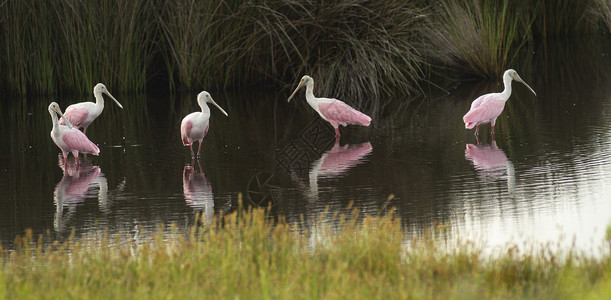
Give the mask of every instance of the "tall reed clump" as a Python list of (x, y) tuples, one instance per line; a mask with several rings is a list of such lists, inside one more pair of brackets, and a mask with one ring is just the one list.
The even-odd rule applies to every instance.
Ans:
[(534, 34), (544, 39), (551, 37), (565, 37), (575, 35), (580, 35), (588, 32), (596, 22), (596, 16), (590, 14), (591, 9), (596, 5), (597, 0), (539, 0), (535, 1), (524, 1), (523, 5), (529, 4), (537, 9), (535, 23), (533, 27)]
[(0, 67), (0, 92), (25, 95), (30, 90), (45, 93), (51, 93), (56, 91), (57, 85), (55, 78), (56, 67), (53, 62), (55, 42), (52, 38), (53, 34), (53, 28), (48, 21), (53, 18), (52, 13), (46, 9), (44, 4), (34, 0), (26, 0), (22, 1), (5, 1), (0, 4)]
[(423, 60), (417, 49), (419, 35), (425, 15), (422, 5), (413, 2), (395, 1), (374, 2), (359, 0), (320, 2), (284, 0), (246, 2), (220, 1), (167, 1), (159, 17), (163, 35), (166, 39), (165, 61), (172, 78), (171, 83), (174, 88), (249, 86), (273, 83), (289, 86), (307, 73), (316, 79), (322, 93), (335, 96), (349, 96), (356, 100), (379, 96), (397, 89), (406, 94), (415, 94), (423, 75), (422, 68)]
[(58, 31), (55, 37), (57, 44), (57, 76), (63, 88), (71, 91), (84, 92), (90, 92), (96, 83), (103, 82), (114, 91), (141, 91), (145, 89), (148, 76), (147, 72), (152, 63), (154, 52), (156, 28), (155, 23), (155, 1), (138, 0), (104, 1), (92, 1), (67, 0), (50, 2), (46, 4), (55, 13), (54, 24)]
[(592, 15), (597, 16), (600, 18), (602, 24), (607, 25), (606, 26), (610, 34), (611, 32), (611, 1), (607, 0), (594, 0), (595, 4), (592, 11), (591, 12)]
[(463, 74), (487, 77), (494, 77), (503, 72), (515, 59), (518, 54), (518, 50), (532, 37), (529, 32), (533, 19), (532, 12), (526, 4), (508, 0), (498, 1), (481, 0), (469, 1), (442, 0), (436, 5), (427, 34), (429, 44), (427, 52), (434, 61), (440, 62), (445, 67)]
[(564, 256), (543, 250), (539, 252), (522, 252), (513, 246), (495, 256), (486, 256), (477, 244), (461, 243), (450, 246), (438, 238), (437, 229), (411, 240), (398, 219), (391, 216), (362, 216), (356, 210), (349, 214), (326, 213), (298, 225), (289, 224), (282, 218), (272, 219), (264, 209), (241, 209), (216, 220), (181, 232), (175, 227), (168, 229), (161, 227), (154, 235), (94, 233), (91, 238), (80, 241), (71, 239), (63, 243), (35, 239), (30, 231), (22, 238), (16, 239), (17, 250), (0, 249), (0, 297), (8, 299), (65, 299), (69, 298), (106, 299), (172, 298), (177, 299), (200, 298), (253, 298), (274, 299), (279, 298), (372, 299), (388, 298), (403, 299), (506, 299), (608, 298), (611, 294), (611, 260), (608, 253), (596, 260), (570, 251)]

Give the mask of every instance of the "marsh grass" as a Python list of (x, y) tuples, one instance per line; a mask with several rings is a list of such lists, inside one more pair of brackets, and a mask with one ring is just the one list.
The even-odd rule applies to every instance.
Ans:
[(417, 49), (418, 36), (425, 16), (424, 11), (419, 5), (396, 1), (375, 2), (355, 0), (331, 1), (323, 3), (288, 0), (241, 2), (211, 1), (203, 3), (196, 1), (169, 1), (159, 18), (168, 49), (164, 52), (166, 65), (171, 71), (171, 84), (175, 87), (192, 88), (196, 86), (235, 87), (245, 86), (282, 85), (290, 88), (306, 73), (316, 78), (319, 92), (325, 95), (350, 98), (358, 104), (367, 97), (375, 98), (399, 88), (406, 94), (416, 94), (423, 76), (421, 68), (423, 60)]
[(302, 75), (309, 74), (316, 80), (316, 94), (340, 98), (357, 107), (374, 106), (383, 95), (415, 96), (425, 94), (422, 87), (439, 69), (460, 75), (487, 77), (499, 76), (519, 55), (525, 55), (524, 46), (551, 38), (563, 37), (568, 38), (592, 33), (600, 23), (610, 27), (611, 6), (607, 0), (513, 1), (475, 0), (471, 1), (445, 0), (432, 3), (428, 1), (398, 1), (335, 0), (323, 2), (296, 0), (240, 1), (182, 1), (106, 0), (93, 2), (74, 0), (43, 2), (26, 0), (0, 2), (0, 92), (8, 94), (47, 94), (65, 92), (89, 94), (94, 83), (103, 82), (114, 92), (143, 92), (148, 82), (166, 82), (170, 90), (186, 90), (267, 87), (284, 88), (288, 94)]
[(595, 4), (595, 5), (591, 11), (591, 15), (596, 17), (600, 20), (603, 25), (606, 25), (607, 30), (608, 28), (608, 33), (610, 33), (611, 35), (611, 1), (605, 0), (594, 0)]
[(542, 299), (595, 297), (604, 298), (609, 296), (611, 267), (608, 252), (604, 257), (596, 259), (570, 251), (563, 256), (545, 250), (520, 252), (515, 246), (495, 256), (486, 256), (478, 244), (463, 242), (451, 246), (443, 242), (443, 225), (417, 237), (409, 237), (391, 211), (385, 216), (362, 216), (355, 210), (348, 214), (326, 213), (312, 220), (308, 226), (288, 224), (283, 218), (271, 218), (264, 209), (242, 209), (219, 217), (215, 222), (193, 227), (182, 233), (177, 228), (159, 228), (156, 234), (146, 237), (103, 232), (84, 240), (70, 239), (61, 243), (33, 237), (31, 232), (16, 240), (17, 249), (0, 251), (0, 297), (25, 299), (56, 298), (130, 299), (139, 298), (297, 298), (301, 299), (324, 298), (379, 298), (456, 299), (481, 298), (490, 299), (523, 298)]
[(428, 36), (431, 48), (429, 52), (433, 59), (441, 62), (445, 68), (455, 70), (462, 75), (471, 75), (487, 77), (494, 77), (502, 73), (515, 59), (519, 53), (518, 51), (531, 37), (528, 33), (532, 24), (531, 12), (527, 6), (515, 5), (510, 1), (461, 1), (443, 0), (437, 5), (428, 30)]

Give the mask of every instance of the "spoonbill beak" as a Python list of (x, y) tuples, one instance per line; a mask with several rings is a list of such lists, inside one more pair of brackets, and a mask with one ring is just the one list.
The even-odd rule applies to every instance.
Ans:
[(210, 97), (210, 103), (217, 107), (224, 115), (228, 117), (228, 114)]
[(107, 95), (122, 109), (123, 109), (123, 106), (119, 103), (117, 99), (116, 99), (106, 90), (102, 92), (104, 92)]
[(53, 111), (54, 111), (64, 120), (67, 127), (71, 129), (73, 128), (73, 126), (64, 116), (61, 110), (58, 105), (52, 107)]
[(518, 74), (515, 74), (515, 76), (514, 80), (515, 80), (525, 85), (535, 96), (537, 95), (535, 91), (524, 81), (521, 78)]
[(294, 91), (287, 100), (287, 102), (291, 102), (290, 101), (294, 96), (299, 89), (304, 85), (304, 79), (302, 78), (299, 84)]

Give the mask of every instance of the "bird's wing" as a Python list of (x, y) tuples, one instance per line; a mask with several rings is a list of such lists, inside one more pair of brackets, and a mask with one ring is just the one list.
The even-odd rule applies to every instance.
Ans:
[(335, 122), (344, 126), (348, 124), (367, 126), (371, 125), (370, 124), (371, 118), (363, 113), (353, 108), (341, 101), (336, 99), (324, 99), (323, 101), (319, 102), (318, 106), (319, 112), (324, 116), (326, 120)]
[[(69, 106), (66, 110), (64, 114), (64, 116), (73, 126), (78, 127), (80, 126), (82, 122), (86, 119), (89, 113), (90, 112), (86, 109), (81, 107), (75, 106)], [(59, 124), (63, 125), (65, 124), (64, 120), (60, 117)]]
[(181, 126), (181, 138), (184, 146), (186, 146), (190, 145), (189, 140), (188, 142), (188, 137), (190, 134), (192, 127), (192, 122), (189, 120), (186, 119), (182, 121)]
[(86, 153), (90, 153), (96, 155), (98, 155), (100, 151), (98, 147), (92, 142), (88, 139), (86, 135), (76, 128), (66, 129), (62, 136), (62, 140), (72, 149), (78, 150), (80, 152)]
[(471, 104), (470, 110), (478, 107), (482, 105), (490, 99), (492, 99), (493, 93), (489, 93), (491, 94), (486, 94), (479, 97), (474, 100)]
[(471, 109), (464, 115), (463, 120), (466, 124), (470, 124), (476, 125), (494, 119), (500, 115), (504, 109), (505, 101), (490, 98), (481, 103), (477, 106)]

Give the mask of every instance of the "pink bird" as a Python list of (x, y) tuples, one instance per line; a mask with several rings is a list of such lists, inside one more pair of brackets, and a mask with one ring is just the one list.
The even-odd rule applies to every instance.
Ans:
[[(71, 123), (67, 121), (62, 113), (58, 104), (53, 102), (49, 105), (48, 110), (52, 118), (53, 126), (50, 135), (55, 144), (61, 149), (65, 164), (67, 160), (68, 153), (71, 152), (75, 158), (78, 165), (78, 152), (86, 153), (90, 153), (94, 155), (98, 155), (100, 151), (98, 147), (94, 143), (90, 141), (84, 133), (75, 128), (73, 128)], [(66, 125), (59, 125), (57, 115), (64, 119)]]
[(290, 96), (287, 101), (290, 101), (296, 93), (302, 86), (306, 85), (306, 100), (314, 110), (318, 112), (321, 117), (332, 125), (335, 130), (335, 136), (340, 137), (339, 125), (354, 125), (369, 126), (371, 121), (370, 117), (355, 109), (340, 100), (331, 98), (318, 98), (313, 95), (313, 87), (314, 81), (309, 75), (304, 75), (299, 84), (295, 90)]
[[(122, 109), (122, 105), (110, 94), (104, 84), (98, 83), (94, 88), (93, 92), (96, 102), (91, 102), (87, 101), (74, 104), (67, 107), (64, 116), (75, 128), (83, 128), (83, 132), (85, 133), (87, 128), (102, 112), (104, 108), (104, 102), (103, 93), (107, 95)], [(58, 121), (60, 125), (65, 125), (64, 119)]]
[(522, 83), (527, 87), (536, 95), (535, 91), (526, 83), (522, 80), (515, 70), (509, 69), (503, 74), (504, 90), (500, 93), (491, 93), (480, 96), (472, 102), (470, 110), (464, 115), (463, 120), (465, 124), (465, 128), (469, 129), (476, 127), (475, 135), (477, 135), (479, 131), (479, 125), (491, 123), (491, 134), (494, 134), (494, 128), (497, 118), (502, 112), (506, 102), (511, 95), (512, 89), (511, 85), (512, 79)]
[(210, 103), (216, 106), (223, 114), (228, 115), (212, 98), (209, 92), (203, 91), (197, 96), (197, 101), (202, 110), (201, 112), (194, 112), (186, 116), (181, 123), (181, 138), (184, 146), (190, 146), (192, 158), (196, 157), (193, 152), (192, 145), (194, 141), (199, 141), (199, 144), (197, 153), (197, 157), (199, 157), (203, 139), (206, 135), (209, 129), (210, 109), (206, 103)]

